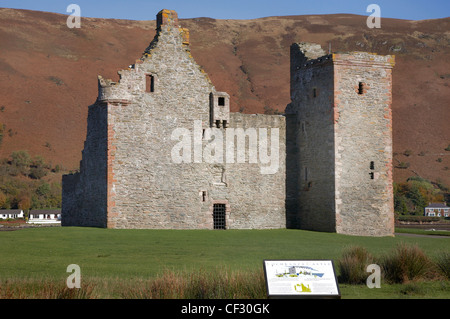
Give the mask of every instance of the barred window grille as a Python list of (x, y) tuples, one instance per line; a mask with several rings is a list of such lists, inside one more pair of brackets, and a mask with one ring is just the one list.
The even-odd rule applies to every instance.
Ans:
[(214, 229), (226, 229), (226, 209), (225, 204), (214, 204), (213, 209), (213, 219)]

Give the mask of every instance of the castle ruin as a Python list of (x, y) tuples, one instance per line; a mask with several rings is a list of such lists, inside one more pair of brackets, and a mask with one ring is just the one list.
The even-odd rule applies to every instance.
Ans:
[(244, 114), (230, 111), (229, 94), (217, 91), (207, 75), (194, 60), (189, 50), (189, 31), (179, 26), (176, 11), (163, 10), (158, 13), (156, 36), (140, 58), (128, 69), (119, 71), (120, 80), (116, 83), (98, 76), (98, 100), (89, 107), (87, 134), (78, 173), (63, 175), (62, 225), (138, 229), (252, 229), (295, 228), (357, 235), (392, 236), (394, 231), (392, 176), (392, 131), (391, 98), (393, 57), (359, 52), (326, 55), (318, 45), (301, 43), (291, 45), (291, 103), (287, 106), (285, 115)]

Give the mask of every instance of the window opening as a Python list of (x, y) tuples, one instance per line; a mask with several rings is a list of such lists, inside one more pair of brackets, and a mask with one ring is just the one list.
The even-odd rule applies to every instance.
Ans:
[(364, 93), (364, 84), (363, 82), (359, 82), (358, 89), (358, 94), (361, 95)]
[(214, 229), (222, 229), (222, 230), (226, 229), (226, 205), (224, 204), (214, 204), (213, 207), (213, 223)]
[(148, 93), (154, 92), (154, 76), (147, 74), (146, 77), (146, 92), (150, 92)]
[(207, 192), (206, 191), (202, 191), (202, 201), (205, 202), (206, 200)]
[(225, 106), (225, 97), (219, 97), (218, 100), (218, 105), (221, 106)]
[(370, 164), (370, 169), (372, 170), (376, 169), (374, 167), (374, 161), (371, 161)]
[(314, 98), (317, 97), (317, 92), (316, 88), (313, 88), (313, 96)]

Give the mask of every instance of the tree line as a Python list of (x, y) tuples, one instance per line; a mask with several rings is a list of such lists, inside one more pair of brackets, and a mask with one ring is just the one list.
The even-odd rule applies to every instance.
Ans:
[(450, 191), (447, 186), (439, 182), (432, 182), (426, 179), (419, 177), (409, 177), (406, 182), (398, 183), (394, 183), (394, 209), (396, 214), (401, 215), (413, 215), (420, 216), (424, 214), (424, 208), (430, 203), (435, 203), (450, 202)]
[(61, 195), (62, 191), (61, 182), (51, 182), (43, 178), (51, 174), (57, 174), (61, 173), (62, 169), (61, 165), (52, 166), (51, 163), (46, 162), (42, 156), (31, 157), (27, 151), (20, 150), (14, 152), (7, 158), (0, 159), (0, 209), (22, 209), (26, 211), (31, 209), (54, 208), (61, 208)]

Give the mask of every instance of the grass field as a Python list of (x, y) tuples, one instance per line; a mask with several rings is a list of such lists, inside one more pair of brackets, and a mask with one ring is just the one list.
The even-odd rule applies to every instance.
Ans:
[[(263, 259), (338, 259), (345, 248), (354, 245), (363, 246), (374, 256), (386, 254), (401, 243), (416, 245), (432, 258), (449, 249), (449, 238), (413, 237), (402, 236), (377, 238), (348, 236), (331, 233), (324, 233), (296, 230), (232, 230), (222, 231), (200, 230), (122, 230), (68, 227), (44, 227), (0, 232), (0, 283), (25, 282), (60, 282), (64, 284), (69, 274), (66, 270), (68, 265), (75, 264), (80, 266), (83, 283), (112, 283), (132, 286), (167, 274), (203, 272), (209, 276), (223, 272), (252, 274), (261, 281)], [(422, 294), (432, 298), (450, 298), (448, 282), (414, 283), (406, 290), (404, 285), (383, 285), (382, 289), (370, 289), (364, 286), (341, 285), (342, 298), (400, 298)], [(107, 293), (100, 293), (100, 297), (113, 297)]]

